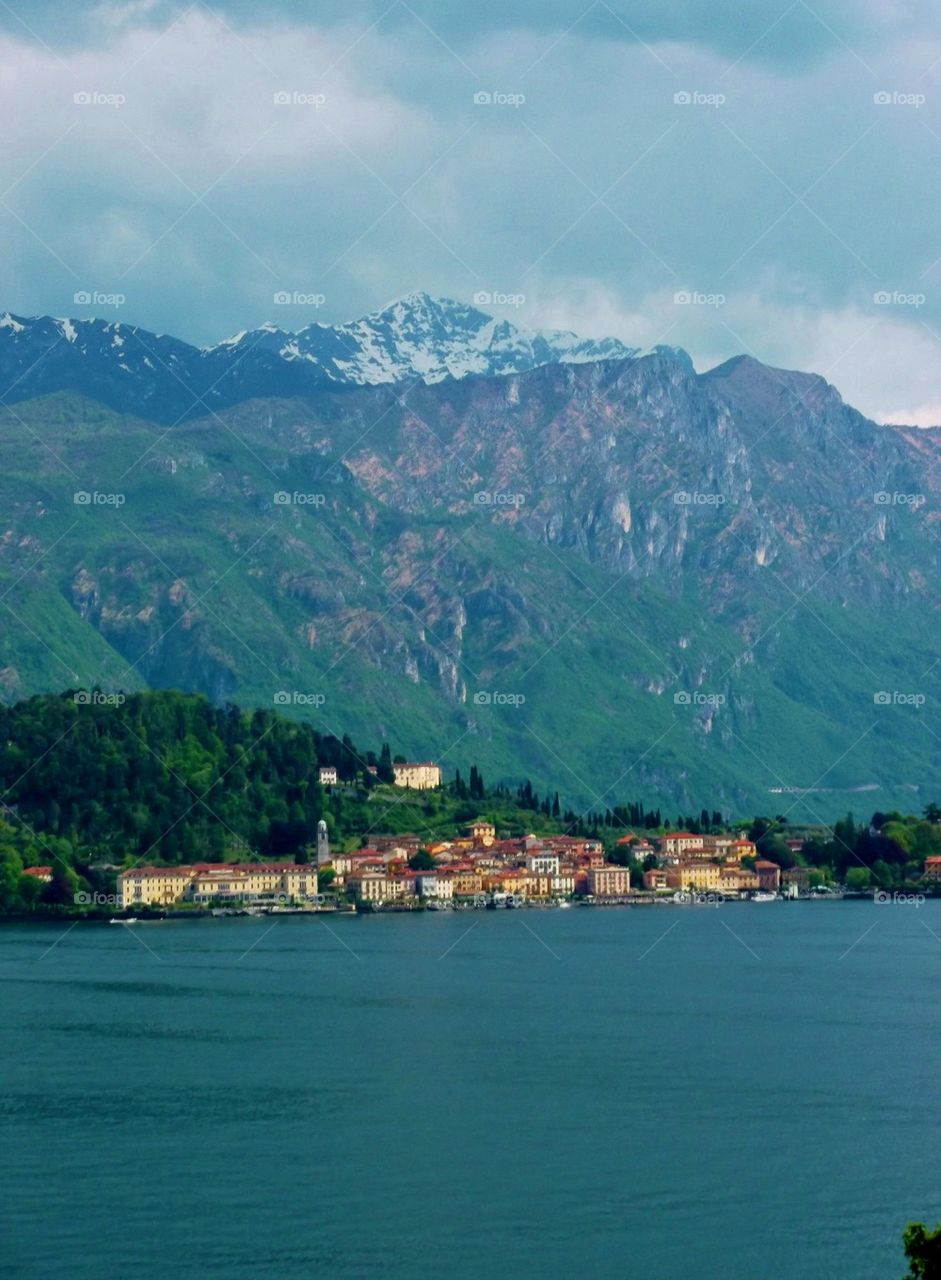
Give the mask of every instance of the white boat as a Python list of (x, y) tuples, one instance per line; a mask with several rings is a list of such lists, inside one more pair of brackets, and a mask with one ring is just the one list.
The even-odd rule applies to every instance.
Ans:
[(751, 901), (756, 902), (765, 902), (776, 901), (778, 896), (777, 894), (771, 892), (759, 891), (752, 895)]
[(138, 919), (133, 917), (125, 919), (117, 918), (112, 918), (109, 922), (110, 924), (127, 925), (138, 923)]

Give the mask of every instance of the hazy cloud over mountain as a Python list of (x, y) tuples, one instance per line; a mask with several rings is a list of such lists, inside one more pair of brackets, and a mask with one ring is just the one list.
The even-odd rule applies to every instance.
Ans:
[(143, 2), (75, 7), (66, 24), (43, 2), (0, 18), (0, 97), (14, 144), (0, 155), (4, 253), (0, 306), (21, 313), (102, 314), (207, 343), (272, 318), (286, 328), (350, 318), (414, 288), (466, 299), (489, 293), (488, 309), (524, 324), (616, 335), (631, 345), (682, 344), (702, 367), (744, 350), (775, 364), (817, 369), (874, 418), (938, 422), (941, 255), (933, 177), (941, 160), (941, 19), (933, 5), (913, 3), (594, 4), (459, 4), (175, 5)]

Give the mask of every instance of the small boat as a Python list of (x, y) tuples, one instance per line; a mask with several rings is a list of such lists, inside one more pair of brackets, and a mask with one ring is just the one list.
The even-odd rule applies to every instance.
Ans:
[(760, 891), (753, 894), (751, 900), (754, 902), (765, 902), (776, 901), (778, 896), (777, 894), (770, 892)]
[(109, 922), (110, 924), (129, 925), (138, 923), (138, 919), (134, 917), (124, 919), (120, 918), (112, 918)]

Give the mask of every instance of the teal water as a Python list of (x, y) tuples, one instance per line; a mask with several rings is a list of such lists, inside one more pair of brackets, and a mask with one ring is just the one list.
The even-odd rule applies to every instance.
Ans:
[(5, 1176), (0, 1204), (5, 1275), (34, 1278), (356, 1278), (585, 1277), (896, 1280), (905, 1269), (899, 1241), (909, 1218), (941, 1218), (941, 1152), (937, 1106), (941, 902), (912, 907), (859, 902), (382, 916), (336, 919), (226, 920), (111, 927), (9, 926), (0, 930), (0, 996), (6, 1049), (0, 1099)]

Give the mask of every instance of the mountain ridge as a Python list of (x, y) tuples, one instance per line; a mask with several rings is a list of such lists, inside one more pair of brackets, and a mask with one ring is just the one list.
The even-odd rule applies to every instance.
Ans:
[(70, 390), (85, 394), (118, 411), (144, 411), (155, 420), (168, 423), (260, 396), (312, 394), (329, 386), (363, 386), (518, 373), (549, 363), (634, 358), (640, 351), (613, 339), (581, 339), (569, 332), (529, 330), (463, 303), (414, 292), (360, 319), (336, 326), (314, 323), (292, 332), (270, 322), (203, 348), (117, 320), (22, 317), (6, 311), (0, 318), (0, 384), (8, 387), (2, 398), (8, 404), (53, 391)]

